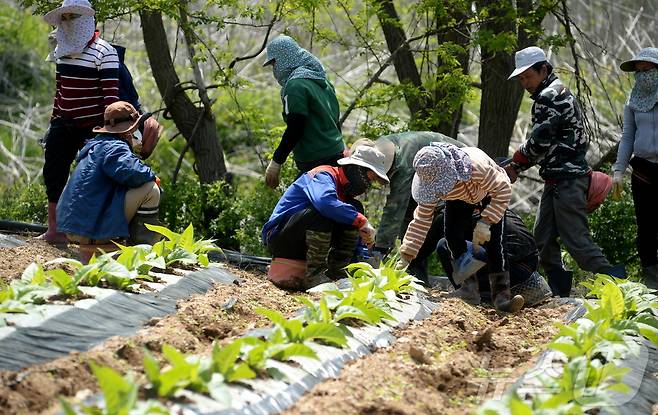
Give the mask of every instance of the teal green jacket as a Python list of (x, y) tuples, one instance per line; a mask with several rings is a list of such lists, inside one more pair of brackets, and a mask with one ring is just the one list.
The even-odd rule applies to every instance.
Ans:
[(464, 147), (462, 143), (440, 133), (428, 132), (405, 132), (380, 137), (377, 141), (386, 140), (393, 142), (396, 147), (395, 155), (391, 169), (387, 172), (390, 182), (390, 191), (387, 197), (376, 238), (376, 247), (389, 249), (394, 246), (396, 238), (404, 234), (408, 223), (405, 219), (405, 214), (411, 198), (411, 184), (415, 172), (413, 168), (413, 160), (417, 152), (423, 147), (427, 146), (432, 142), (440, 142), (453, 144), (459, 147)]

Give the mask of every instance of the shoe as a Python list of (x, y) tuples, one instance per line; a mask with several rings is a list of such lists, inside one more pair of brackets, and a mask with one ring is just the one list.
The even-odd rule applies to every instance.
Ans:
[(461, 287), (445, 296), (447, 298), (460, 298), (465, 302), (474, 305), (481, 305), (481, 300), (479, 290), (479, 286), (477, 277), (475, 275), (469, 278), (468, 278), (462, 283)]
[(647, 287), (651, 289), (658, 290), (658, 265), (651, 265), (653, 266), (643, 267), (643, 271), (644, 283)]
[[(452, 262), (453, 271), (452, 276), (455, 283), (460, 285), (469, 277), (475, 274), (475, 273), (486, 265), (486, 258), (484, 261), (485, 256), (482, 251), (486, 252), (483, 247), (474, 248), (473, 244), (467, 242), (467, 251), (465, 252), (458, 258)], [(476, 256), (480, 258), (482, 259), (477, 259)]]
[(623, 264), (617, 264), (617, 265), (605, 267), (603, 271), (600, 272), (600, 273), (615, 277), (615, 278), (626, 279), (627, 275), (625, 267)]
[(573, 271), (561, 269), (556, 269), (546, 271), (548, 279), (548, 284), (553, 294), (554, 295), (562, 297), (569, 297), (572, 286), (573, 275)]
[(524, 304), (528, 307), (536, 305), (549, 298), (552, 297), (552, 291), (545, 279), (536, 270), (528, 279), (512, 287), (511, 288), (511, 295), (521, 295), (524, 299)]
[(57, 202), (48, 202), (48, 227), (46, 232), (38, 237), (37, 239), (46, 241), (51, 244), (64, 244), (68, 243), (68, 239), (65, 233), (57, 232), (56, 210)]
[(515, 313), (519, 311), (524, 306), (524, 298), (520, 295), (511, 296), (511, 292), (509, 284), (510, 280), (509, 272), (505, 271), (506, 272), (494, 273), (489, 273), (489, 280), (491, 288), (491, 293), (494, 307), (497, 311)]

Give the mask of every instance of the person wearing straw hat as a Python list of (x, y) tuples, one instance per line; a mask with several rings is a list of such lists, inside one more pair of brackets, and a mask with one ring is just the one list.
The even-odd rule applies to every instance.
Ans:
[(516, 179), (518, 172), (538, 164), (540, 175), (545, 183), (534, 227), (534, 235), (539, 251), (540, 263), (548, 277), (548, 282), (555, 295), (569, 296), (572, 283), (572, 272), (564, 269), (558, 238), (582, 270), (622, 277), (626, 275), (623, 265), (612, 266), (591, 237), (587, 220), (587, 201), (592, 171), (586, 160), (588, 140), (584, 130), (583, 115), (576, 98), (553, 72), (553, 68), (542, 49), (533, 46), (518, 51), (515, 56), (516, 67), (507, 79), (516, 79), (530, 94), (534, 102), (532, 108), (532, 128), (530, 136), (512, 156), (513, 163), (505, 167), (513, 183)]
[(658, 289), (658, 224), (655, 218), (653, 198), (658, 190), (658, 48), (649, 47), (641, 50), (630, 60), (624, 62), (619, 66), (623, 71), (634, 72), (635, 82), (624, 109), (624, 123), (616, 160), (613, 166), (613, 197), (619, 199), (623, 190), (622, 180), (623, 174), (630, 164), (632, 168), (631, 187), (637, 223), (637, 246), (646, 285), (651, 288)]
[(337, 165), (337, 160), (344, 156), (345, 146), (339, 124), (340, 110), (334, 87), (328, 79), (321, 63), (314, 55), (302, 48), (289, 36), (281, 35), (272, 40), (267, 46), (266, 51), (267, 56), (263, 66), (271, 66), (275, 78), (281, 86), (281, 96), (283, 107), (283, 117), (287, 126), (282, 138), (274, 153), (265, 173), (266, 184), (273, 188), (278, 187), (281, 166), (292, 151), (295, 163), (300, 172), (304, 173), (320, 165)]
[(129, 238), (129, 244), (152, 243), (157, 241), (157, 235), (145, 228), (144, 224), (157, 224), (160, 199), (160, 192), (156, 177), (150, 167), (144, 164), (135, 153), (139, 153), (141, 149), (139, 126), (149, 115), (140, 115), (132, 105), (122, 100), (108, 106), (104, 113), (104, 126), (95, 128), (96, 137), (86, 143), (77, 158), (77, 165), (64, 190), (57, 206), (58, 230), (67, 234), (71, 240), (84, 244), (101, 244), (116, 238)]
[(56, 27), (54, 49), (49, 57), (56, 61), (56, 90), (50, 124), (45, 139), (45, 158), (43, 174), (48, 200), (48, 230), (40, 237), (50, 243), (66, 243), (66, 235), (57, 231), (56, 210), (57, 203), (68, 179), (70, 168), (76, 154), (93, 135), (92, 128), (103, 124), (103, 115), (107, 106), (119, 100), (119, 60), (115, 49), (107, 42), (101, 38), (99, 32), (95, 30), (94, 10), (88, 0), (64, 0), (61, 6), (47, 13), (43, 18), (47, 23)]
[[(373, 255), (380, 258), (388, 254), (393, 248), (398, 237), (403, 237), (408, 225), (412, 219), (413, 213), (417, 205), (411, 195), (411, 185), (414, 174), (413, 161), (416, 154), (420, 149), (434, 142), (449, 143), (463, 148), (464, 144), (443, 134), (425, 131), (411, 131), (381, 136), (373, 142), (365, 139), (357, 140), (351, 147), (352, 152), (360, 145), (373, 145), (385, 155), (385, 166), (387, 175), (390, 181), (390, 186), (383, 209), (374, 247), (372, 249)], [(436, 214), (435, 219), (422, 247), (407, 269), (408, 272), (427, 284), (429, 281), (427, 260), (435, 250), (438, 242), (443, 236), (443, 222), (439, 219), (440, 215)], [(442, 203), (436, 210), (443, 210)]]
[(385, 156), (374, 147), (360, 146), (350, 156), (338, 160), (338, 167), (324, 165), (317, 167), (302, 175), (288, 188), (279, 201), (262, 231), (262, 240), (274, 258), (271, 271), (280, 259), (305, 260), (305, 271), (301, 278), (280, 279), (270, 274), (270, 280), (281, 288), (297, 290), (310, 288), (318, 284), (346, 276), (343, 268), (349, 264), (353, 256), (359, 236), (370, 247), (375, 242), (375, 230), (363, 213), (363, 206), (354, 198), (366, 192), (374, 180), (385, 185), (389, 182), (384, 165)]
[[(487, 253), (492, 301), (497, 311), (516, 312), (523, 306), (524, 300), (521, 295), (511, 296), (509, 268), (505, 258), (505, 246), (503, 242), (504, 216), (511, 197), (511, 184), (505, 170), (481, 150), (474, 147), (459, 148), (448, 143), (435, 143), (418, 151), (413, 162), (415, 172), (412, 183), (412, 195), (418, 205), (414, 212), (414, 218), (407, 228), (400, 250), (400, 260), (396, 266), (403, 269), (415, 258), (424, 241), (433, 221), (436, 207), (440, 201), (445, 201), (444, 219), (445, 237), (452, 261), (453, 278), (456, 283), (477, 286), (478, 282), (475, 273), (487, 263), (477, 259), (479, 251), (485, 247)], [(476, 209), (480, 210), (480, 218), (473, 227), (472, 217)], [(470, 251), (467, 242), (470, 238), (472, 242)]]

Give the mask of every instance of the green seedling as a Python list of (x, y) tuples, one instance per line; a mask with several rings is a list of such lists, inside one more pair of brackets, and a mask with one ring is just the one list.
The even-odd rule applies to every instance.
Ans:
[(158, 242), (153, 245), (153, 250), (156, 254), (165, 258), (165, 262), (167, 266), (177, 263), (191, 265), (199, 263), (203, 266), (208, 266), (209, 262), (207, 253), (211, 251), (222, 251), (215, 245), (213, 240), (194, 240), (194, 231), (192, 223), (181, 233), (179, 234), (161, 226), (146, 224), (147, 229), (162, 235), (167, 239)]

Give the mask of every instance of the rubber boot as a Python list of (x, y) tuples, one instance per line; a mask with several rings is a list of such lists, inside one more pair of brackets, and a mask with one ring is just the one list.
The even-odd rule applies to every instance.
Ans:
[(643, 267), (644, 282), (647, 287), (651, 289), (658, 290), (658, 265), (651, 265), (653, 266)]
[(142, 244), (153, 245), (159, 241), (161, 237), (161, 235), (146, 228), (145, 224), (154, 225), (159, 225), (159, 213), (157, 209), (155, 210), (151, 209), (146, 213), (138, 210), (129, 225), (129, 232), (130, 236), (128, 241), (128, 245), (137, 245)]
[(427, 258), (417, 258), (412, 260), (407, 270), (408, 273), (414, 276), (421, 281), (427, 286), (429, 285), (428, 263)]
[(446, 295), (446, 298), (459, 298), (468, 303), (474, 305), (480, 305), (481, 301), (479, 289), (479, 284), (478, 280), (477, 275), (473, 275), (465, 280), (459, 288), (453, 292)]
[(38, 237), (37, 239), (43, 240), (51, 244), (66, 244), (68, 240), (65, 233), (57, 232), (56, 214), (56, 210), (57, 202), (48, 202), (48, 228), (46, 232)]
[(339, 231), (334, 235), (334, 239), (330, 249), (327, 261), (328, 270), (326, 275), (333, 280), (337, 280), (348, 276), (347, 272), (344, 268), (351, 263), (358, 242), (359, 234), (357, 229), (344, 229)]
[(561, 269), (553, 269), (555, 270), (546, 271), (548, 279), (548, 283), (551, 290), (554, 295), (562, 297), (569, 297), (572, 285), (573, 275), (573, 271)]
[(524, 298), (520, 295), (511, 296), (509, 272), (502, 272), (498, 273), (489, 273), (489, 280), (491, 288), (491, 293), (494, 307), (498, 311), (514, 313), (519, 311), (524, 306)]
[(623, 264), (616, 264), (618, 265), (610, 266), (606, 267), (605, 269), (600, 272), (602, 273), (611, 276), (616, 277), (614, 278), (626, 279), (627, 275), (625, 267)]
[(327, 265), (327, 260), (331, 246), (331, 233), (317, 231), (307, 230), (305, 236), (307, 248), (306, 257), (306, 269), (304, 282), (301, 289), (308, 289), (332, 280), (326, 277)]

